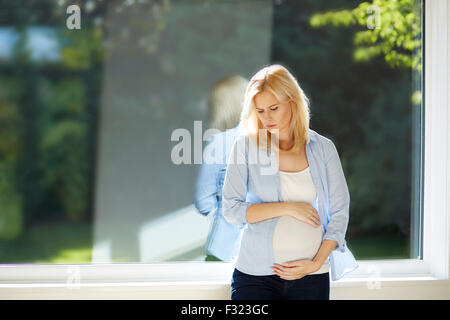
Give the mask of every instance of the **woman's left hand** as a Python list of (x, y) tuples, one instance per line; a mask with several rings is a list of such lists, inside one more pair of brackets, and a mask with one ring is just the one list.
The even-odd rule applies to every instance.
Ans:
[(286, 280), (294, 280), (299, 279), (303, 277), (320, 269), (320, 267), (314, 262), (310, 260), (295, 260), (297, 261), (292, 261), (284, 263), (281, 265), (275, 263), (273, 267), (271, 267), (275, 274)]

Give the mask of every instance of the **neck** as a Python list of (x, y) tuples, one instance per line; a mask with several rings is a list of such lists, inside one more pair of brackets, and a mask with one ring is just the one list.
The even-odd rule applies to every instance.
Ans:
[(289, 132), (285, 131), (281, 131), (278, 136), (278, 142), (280, 151), (281, 150), (287, 150), (291, 148), (294, 144), (294, 139), (293, 135), (290, 135)]

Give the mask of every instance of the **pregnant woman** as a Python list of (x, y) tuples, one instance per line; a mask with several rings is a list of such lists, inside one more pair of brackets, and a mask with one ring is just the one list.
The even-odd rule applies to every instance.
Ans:
[(250, 81), (245, 92), (244, 105), (239, 125), (241, 134), (235, 141), (229, 158), (223, 189), (223, 214), (226, 220), (244, 229), (239, 252), (232, 278), (231, 289), (231, 299), (329, 299), (330, 279), (336, 280), (357, 268), (357, 264), (345, 241), (345, 235), (349, 218), (349, 193), (337, 150), (332, 141), (309, 128), (309, 101), (295, 78), (282, 65), (270, 65), (257, 72)]

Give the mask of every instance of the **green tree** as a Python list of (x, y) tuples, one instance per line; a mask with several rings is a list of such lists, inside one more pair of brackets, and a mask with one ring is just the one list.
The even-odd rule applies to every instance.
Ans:
[(419, 71), (421, 70), (421, 21), (420, 14), (414, 0), (401, 0), (397, 1), (387, 0), (374, 0), (371, 2), (363, 2), (352, 10), (342, 10), (323, 13), (317, 13), (311, 16), (310, 20), (311, 26), (316, 27), (332, 24), (335, 26), (347, 26), (356, 24), (368, 28), (355, 33), (354, 42), (357, 47), (354, 53), (354, 57), (356, 61), (367, 61), (376, 56), (383, 55), (387, 63), (393, 66), (402, 66), (412, 68)]
[(21, 233), (23, 226), (23, 201), (18, 186), (17, 172), (15, 166), (18, 160), (21, 145), (19, 135), (19, 114), (18, 109), (13, 102), (13, 97), (17, 95), (18, 87), (16, 81), (0, 78), (0, 87), (6, 90), (0, 90), (0, 126), (1, 130), (0, 149), (0, 240), (9, 240), (14, 238)]
[[(353, 55), (354, 60), (360, 62), (368, 61), (377, 56), (383, 56), (386, 62), (392, 67), (409, 68), (420, 73), (422, 69), (421, 23), (420, 8), (417, 0), (372, 0), (372, 2), (366, 1), (359, 4), (356, 8), (317, 13), (311, 16), (310, 21), (311, 26), (316, 27), (320, 27), (330, 25), (337, 27), (343, 26), (358, 25), (365, 29), (358, 31), (354, 34), (354, 41), (355, 49)], [(412, 96), (413, 102), (419, 104), (421, 100), (420, 92), (416, 91)]]

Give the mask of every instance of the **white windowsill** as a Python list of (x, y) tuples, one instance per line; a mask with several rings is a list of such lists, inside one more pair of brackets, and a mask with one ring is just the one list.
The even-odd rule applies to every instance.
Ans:
[[(143, 264), (62, 265), (1, 266), (0, 299), (147, 299), (228, 300), (230, 296), (230, 281), (233, 268), (232, 264), (207, 262), (203, 263)], [(396, 260), (391, 261), (360, 261), (359, 273), (349, 275), (338, 281), (331, 282), (331, 299), (450, 299), (450, 280), (439, 279), (433, 275), (421, 272), (428, 269), (422, 261)], [(405, 268), (415, 273), (395, 273)], [(364, 277), (364, 270), (369, 273)]]
[[(233, 270), (233, 264), (208, 262), (209, 263), (136, 264), (26, 265), (4, 265), (0, 267), (2, 278), (0, 282), (0, 299), (194, 299), (212, 299), (229, 300), (231, 274)], [(404, 299), (396, 292), (407, 293), (409, 299), (450, 299), (450, 280), (440, 279), (426, 272), (429, 268), (424, 261), (412, 260), (383, 260), (381, 261), (360, 261), (358, 270), (338, 281), (331, 281), (331, 299)]]

